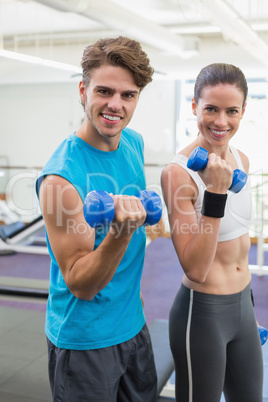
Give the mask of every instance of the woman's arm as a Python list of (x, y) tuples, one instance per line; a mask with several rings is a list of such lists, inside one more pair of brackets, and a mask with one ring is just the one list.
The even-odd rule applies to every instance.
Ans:
[[(164, 198), (167, 207), (169, 219), (172, 240), (179, 259), (186, 276), (192, 281), (199, 283), (204, 283), (206, 279), (214, 260), (217, 248), (219, 230), (221, 219), (202, 215), (199, 222), (194, 209), (194, 204), (198, 195), (198, 190), (196, 185), (186, 170), (175, 164), (170, 164), (162, 171), (161, 181)], [(225, 194), (230, 186), (232, 173), (230, 166), (226, 165), (225, 161), (222, 161), (212, 153), (209, 158), (210, 162), (201, 174), (204, 181), (210, 191), (216, 193)]]

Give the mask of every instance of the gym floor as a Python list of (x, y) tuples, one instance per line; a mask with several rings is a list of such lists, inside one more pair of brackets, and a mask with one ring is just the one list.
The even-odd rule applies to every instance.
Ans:
[[(1, 295), (0, 302), (0, 402), (51, 402), (47, 371), (47, 358), (46, 341), (44, 333), (44, 326), (46, 301), (42, 299), (33, 299), (22, 297), (5, 296)], [(145, 313), (149, 324), (155, 318), (167, 319), (170, 308), (180, 282), (180, 270), (170, 239), (157, 239), (147, 247), (145, 262), (144, 273), (142, 280), (142, 291), (145, 303)], [(6, 279), (10, 274), (10, 279), (28, 278), (29, 284), (34, 276), (36, 281), (47, 281), (49, 269), (47, 256), (37, 256), (15, 255), (8, 257), (1, 257), (0, 279)], [(255, 294), (255, 307), (257, 317), (261, 325), (268, 327), (268, 316), (267, 312), (268, 300), (268, 276), (259, 277), (253, 275), (253, 290)], [(264, 358), (264, 402), (268, 402), (268, 342), (262, 347)], [(18, 260), (15, 273), (11, 262)], [(161, 399), (161, 401), (174, 401), (174, 399)]]
[(51, 397), (48, 380), (47, 369), (47, 357), (46, 342), (44, 332), (44, 326), (45, 312), (9, 307), (0, 306), (0, 320), (1, 324), (0, 331), (0, 357), (1, 361), (0, 370), (0, 402), (51, 402)]
[[(1, 324), (0, 333), (0, 357), (1, 361), (0, 370), (0, 402), (51, 402), (51, 397), (48, 380), (47, 371), (47, 352), (44, 331), (44, 326), (45, 312), (9, 307), (0, 306), (0, 320)], [(262, 347), (264, 358), (265, 379), (264, 382), (264, 398), (263, 402), (268, 402), (268, 342)], [(174, 398), (167, 398), (165, 401), (173, 402)], [(223, 402), (224, 398), (220, 401)]]

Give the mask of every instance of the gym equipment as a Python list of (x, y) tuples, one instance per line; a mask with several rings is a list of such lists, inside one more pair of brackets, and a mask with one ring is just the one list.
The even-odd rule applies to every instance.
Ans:
[(37, 254), (48, 254), (48, 250), (46, 244), (46, 240), (44, 234), (44, 221), (42, 215), (41, 215), (26, 224), (21, 223), (23, 222), (15, 222), (8, 225), (4, 225), (0, 226), (0, 255), (4, 255), (11, 254), (15, 252)]
[(0, 295), (13, 296), (26, 297), (47, 299), (48, 297), (48, 289), (43, 289), (27, 288), (7, 286), (0, 286)]
[(0, 273), (0, 296), (5, 298), (10, 297), (14, 300), (14, 297), (41, 299), (45, 300), (48, 296), (49, 282), (50, 260), (49, 255), (43, 255), (30, 253), (15, 253), (14, 255), (6, 256), (0, 251), (0, 264), (1, 268)]
[(261, 345), (264, 345), (266, 342), (268, 338), (268, 330), (265, 328), (259, 325), (258, 324), (258, 328), (261, 341)]
[(154, 319), (152, 323), (148, 327), (150, 333), (154, 355), (157, 374), (157, 396), (159, 396), (169, 379), (175, 369), (174, 362), (170, 348), (169, 344), (168, 325), (168, 320), (162, 319)]
[[(83, 211), (86, 222), (93, 228), (103, 228), (109, 226), (113, 220), (114, 216), (114, 203), (112, 198), (107, 192), (102, 190), (100, 191), (93, 190), (87, 194), (84, 203)], [(137, 193), (136, 197), (140, 199), (144, 207), (147, 214), (146, 219), (143, 225), (153, 225), (157, 223), (161, 219), (162, 213), (162, 203), (160, 198), (158, 194), (153, 191), (144, 190)]]
[[(204, 170), (206, 168), (208, 161), (208, 153), (205, 149), (201, 147), (198, 147), (194, 149), (190, 155), (187, 163), (187, 167), (194, 171)], [(233, 178), (232, 183), (229, 189), (231, 191), (235, 193), (238, 193), (244, 186), (247, 180), (247, 174), (243, 171), (239, 169), (235, 169), (233, 173)]]

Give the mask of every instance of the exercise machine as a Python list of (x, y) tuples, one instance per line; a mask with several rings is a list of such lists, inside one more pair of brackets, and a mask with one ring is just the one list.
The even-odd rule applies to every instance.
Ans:
[(44, 227), (45, 227), (44, 222), (42, 215), (41, 215), (26, 224), (21, 223), (23, 222), (15, 222), (11, 224), (7, 225), (0, 225), (0, 255), (4, 255), (11, 254), (17, 252), (24, 253), (43, 254), (48, 255), (48, 251), (46, 243)]

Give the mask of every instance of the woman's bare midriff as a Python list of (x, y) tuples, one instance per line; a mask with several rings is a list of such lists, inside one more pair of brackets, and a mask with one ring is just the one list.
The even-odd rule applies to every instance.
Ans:
[(247, 234), (235, 239), (218, 243), (217, 252), (212, 266), (205, 282), (201, 284), (190, 280), (184, 275), (182, 282), (186, 287), (200, 292), (212, 294), (230, 294), (237, 293), (244, 289), (248, 285), (251, 280), (251, 276), (248, 265), (248, 254), (250, 247), (250, 239), (248, 234)]

